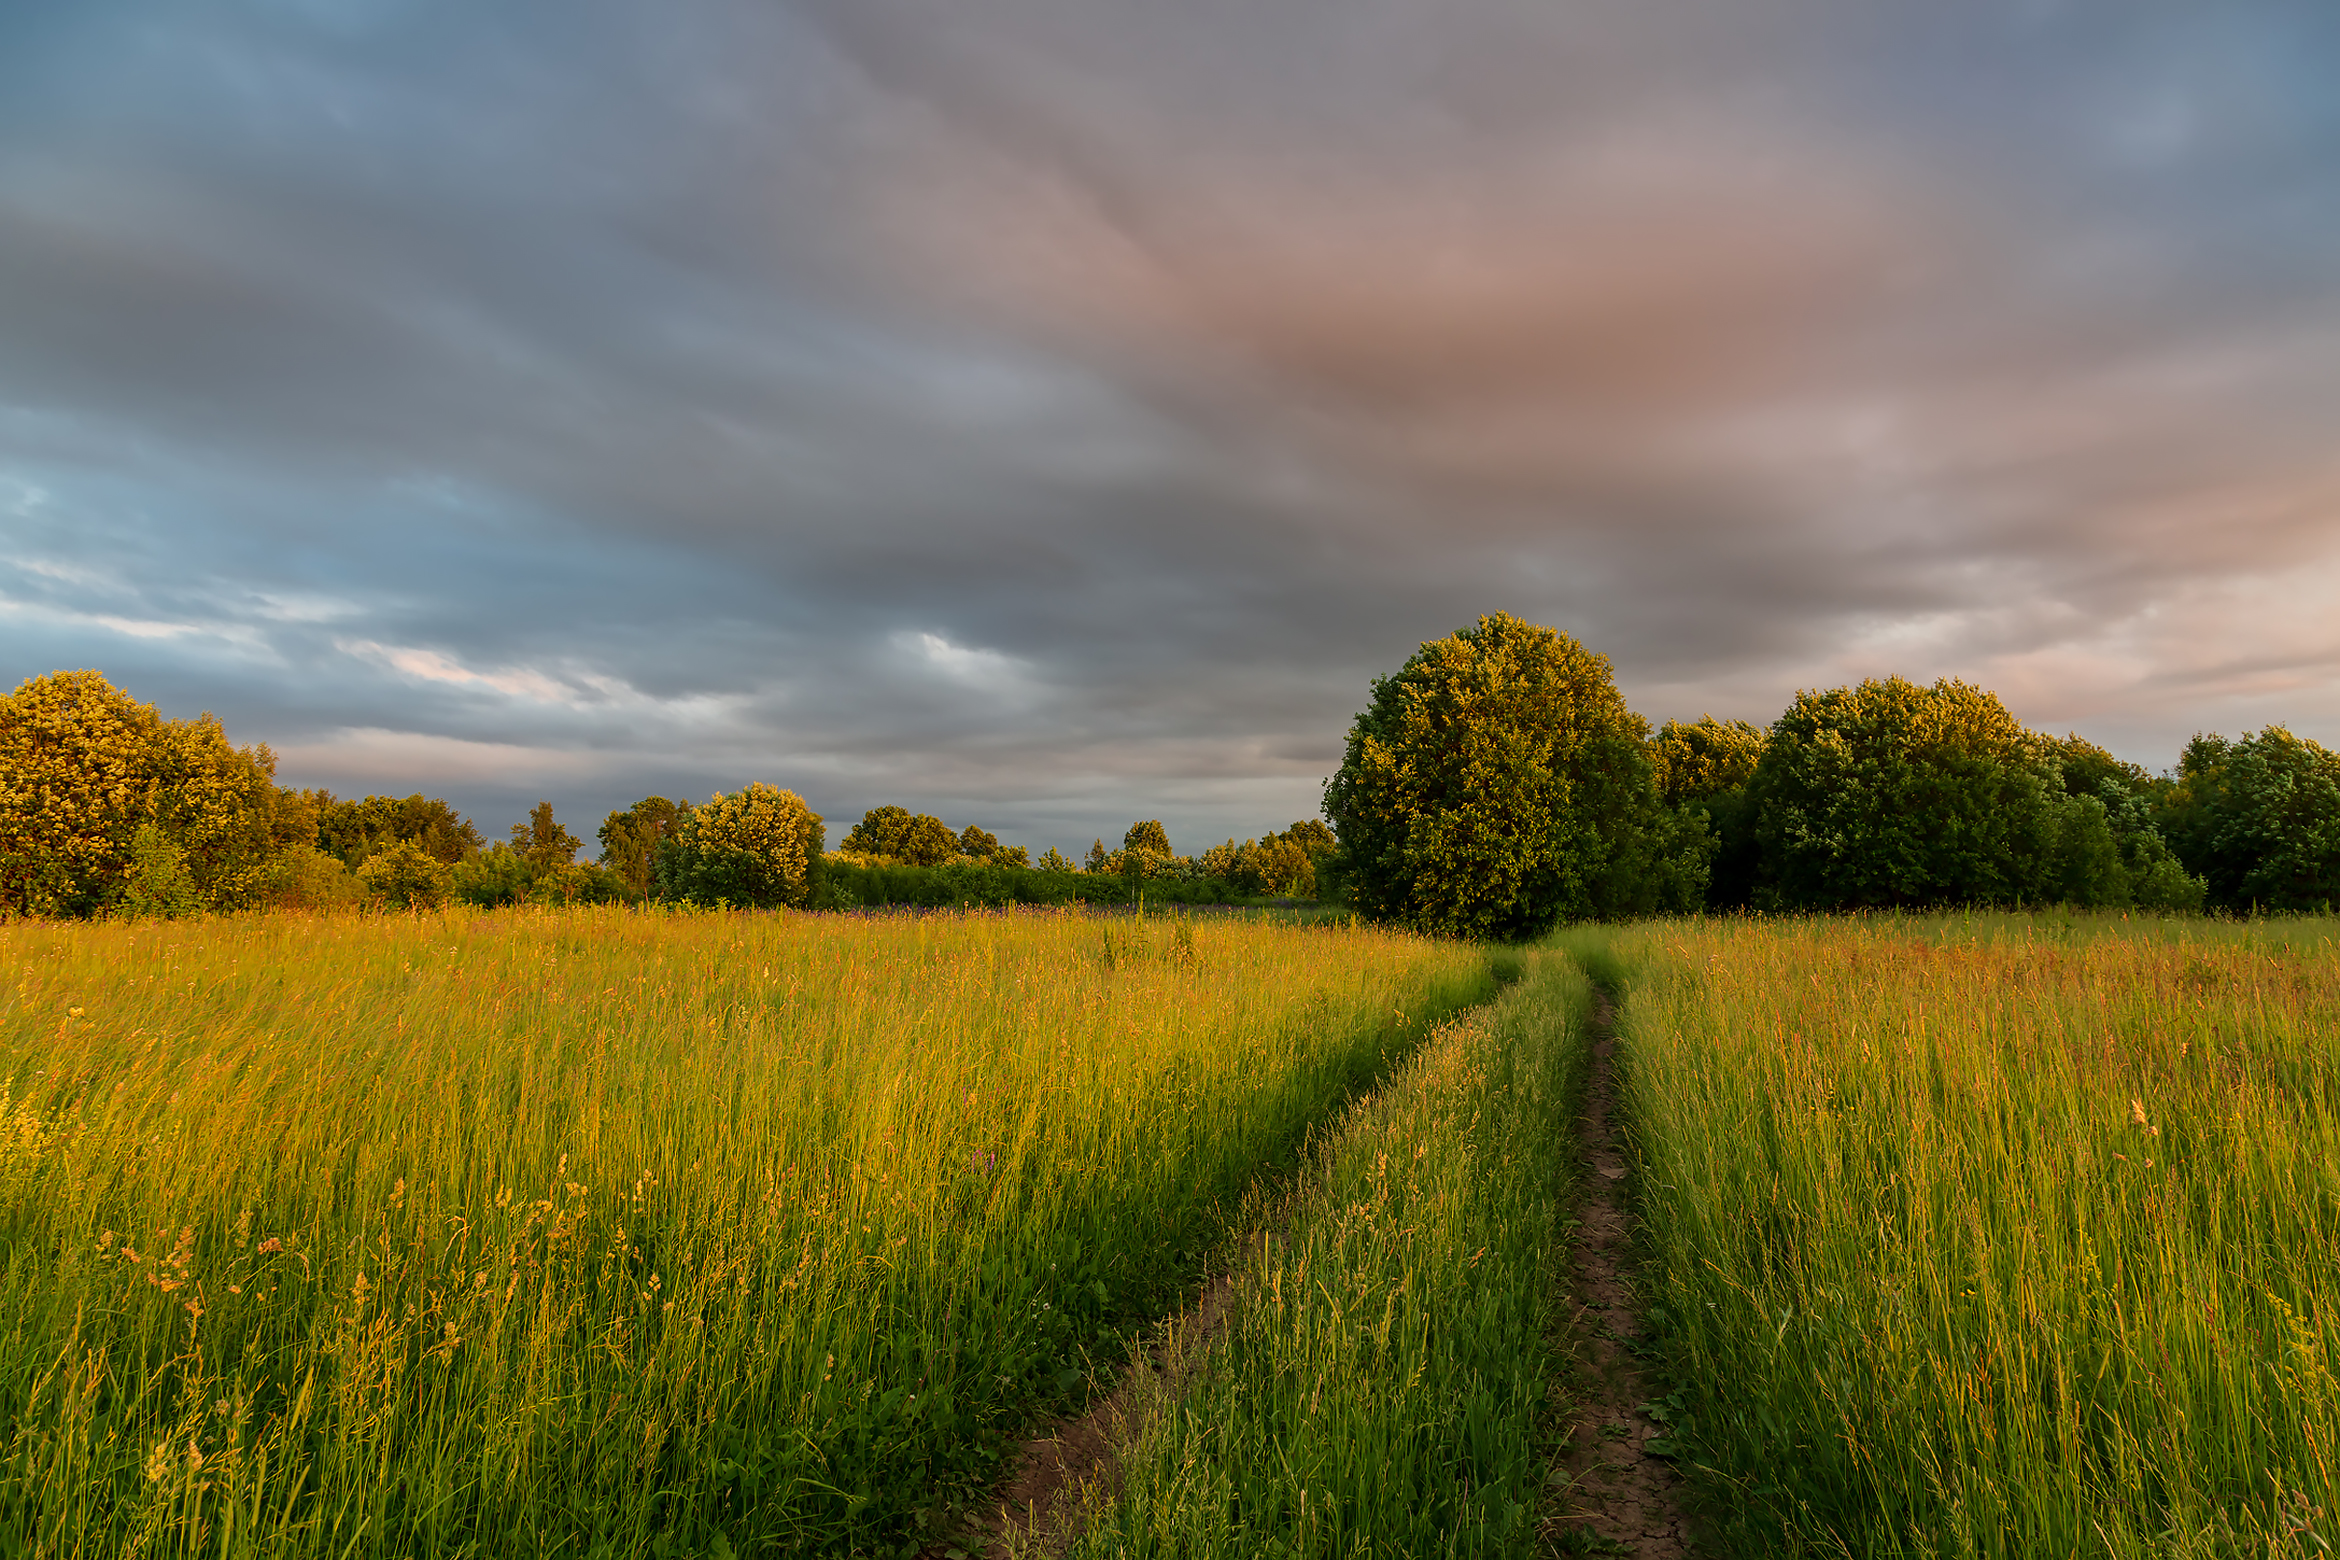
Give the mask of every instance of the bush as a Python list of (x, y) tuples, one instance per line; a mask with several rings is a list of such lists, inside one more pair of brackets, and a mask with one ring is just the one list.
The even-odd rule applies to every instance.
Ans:
[(385, 908), (432, 909), (444, 903), (452, 890), (452, 869), (415, 844), (397, 840), (377, 851), (358, 871), (357, 878), (374, 901)]
[(2231, 909), (2310, 910), (2340, 904), (2340, 755), (2279, 725), (2234, 741), (2216, 735), (2194, 737), (2181, 758), (2179, 785), (2168, 800), (2169, 833), (2183, 868), (2205, 879), (2209, 901)]
[(806, 905), (816, 890), (822, 862), (824, 822), (797, 794), (756, 781), (731, 796), (717, 793), (708, 802), (681, 815), (670, 838), (659, 846), (656, 868), (660, 896), (691, 903), (760, 908)]
[(119, 911), (129, 917), (177, 918), (200, 912), (203, 903), (186, 865), (186, 852), (171, 843), (154, 824), (143, 824), (137, 830), (128, 849), (128, 867)]

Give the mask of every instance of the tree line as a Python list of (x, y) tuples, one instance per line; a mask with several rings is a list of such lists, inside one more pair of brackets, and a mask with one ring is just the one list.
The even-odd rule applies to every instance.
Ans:
[(1422, 648), (1396, 673), (1376, 681), (1325, 796), (1352, 905), (1438, 933), (1524, 938), (1560, 921), (1706, 909), (1780, 911), (2049, 904), (2170, 911), (2328, 911), (2340, 897), (2340, 755), (2277, 725), (2238, 739), (2196, 735), (2171, 773), (2153, 775), (2075, 734), (2057, 737), (2025, 728), (1990, 691), (1950, 678), (1925, 687), (1894, 677), (1799, 695), (1769, 727), (1710, 717), (1652, 728), (1617, 694), (1608, 660), (1555, 630), (1499, 613)]
[(37, 916), (174, 915), (259, 908), (425, 907), (452, 901), (483, 906), (661, 901), (738, 907), (1111, 902), (1140, 897), (1191, 902), (1316, 894), (1316, 865), (1336, 848), (1330, 831), (1314, 820), (1190, 857), (1173, 853), (1158, 819), (1133, 823), (1116, 852), (1097, 842), (1082, 865), (1052, 847), (1037, 860), (977, 825), (958, 830), (894, 804), (870, 809), (834, 852), (825, 849), (824, 821), (796, 793), (758, 782), (698, 804), (654, 795), (608, 815), (600, 827), (598, 860), (576, 860), (585, 845), (543, 801), (494, 843), (444, 800), (425, 796), (340, 798), (325, 790), (277, 787), (274, 756), (265, 745), (234, 747), (213, 715), (170, 722), (91, 670), (28, 679), (0, 704), (0, 913)]
[(1711, 717), (1653, 727), (1618, 694), (1608, 661), (1561, 632), (1496, 613), (1421, 650), (1373, 688), (1324, 794), (1323, 818), (1179, 855), (1159, 819), (1132, 823), (1116, 849), (1097, 839), (1080, 862), (891, 804), (871, 808), (829, 851), (823, 821), (796, 793), (758, 782), (699, 803), (653, 796), (606, 816), (594, 862), (546, 801), (495, 843), (442, 800), (278, 788), (266, 745), (234, 747), (215, 717), (166, 721), (91, 670), (28, 679), (0, 704), (0, 913), (41, 916), (170, 915), (251, 908), (662, 901), (743, 907), (1318, 899), (1441, 934), (1521, 939), (1563, 921), (1703, 910), (1777, 911), (2050, 904), (2171, 911), (2327, 911), (2340, 897), (2340, 755), (2285, 728), (2192, 738), (2169, 773), (2153, 774), (2080, 737), (2030, 731), (1991, 692), (1955, 679), (1922, 686), (1895, 677), (1800, 694), (1769, 727)]

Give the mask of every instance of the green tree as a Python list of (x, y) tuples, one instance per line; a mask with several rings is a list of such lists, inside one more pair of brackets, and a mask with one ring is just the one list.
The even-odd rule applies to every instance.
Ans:
[(1709, 714), (1692, 723), (1668, 722), (1657, 732), (1653, 752), (1661, 796), (1683, 819), (1702, 814), (1712, 840), (1706, 902), (1717, 907), (1747, 906), (1755, 889), (1761, 854), (1747, 791), (1767, 739), (1764, 730), (1742, 720), (1719, 720)]
[(584, 842), (556, 822), (554, 806), (548, 801), (541, 801), (532, 810), (528, 822), (513, 825), (510, 831), (512, 848), (526, 860), (533, 872), (541, 876), (574, 863), (574, 856)]
[(2236, 740), (2197, 734), (2181, 756), (2178, 785), (2163, 808), (2171, 841), (2184, 867), (2205, 880), (2209, 901), (2231, 909), (2308, 910), (2340, 904), (2340, 754), (2276, 724)]
[(1000, 852), (1001, 847), (996, 835), (970, 823), (959, 835), (957, 844), (958, 854), (979, 861), (990, 861)]
[(310, 792), (318, 815), (317, 846), (354, 869), (378, 851), (397, 841), (410, 844), (448, 866), (476, 854), (486, 843), (477, 827), (442, 800), (417, 793), (404, 798), (370, 795), (362, 799), (336, 799), (327, 791)]
[(934, 866), (947, 863), (960, 854), (960, 837), (938, 818), (925, 814), (914, 814), (900, 806), (889, 804), (872, 809), (848, 832), (840, 848), (848, 852), (918, 866)]
[(1375, 680), (1371, 704), (1351, 728), (1342, 766), (1326, 787), (1324, 813), (1332, 822), (1348, 862), (1350, 901), (1366, 913), (1446, 934), (1509, 939), (1535, 936), (1558, 921), (1660, 908), (1704, 884), (1695, 859), (1676, 873), (1668, 822), (1656, 791), (1646, 723), (1628, 709), (1615, 688), (1609, 662), (1566, 635), (1498, 612), (1443, 640), (1425, 643), (1397, 674)]
[(1763, 853), (1759, 903), (1808, 908), (2065, 901), (2087, 904), (2125, 903), (2127, 888), (2102, 801), (2066, 792), (2054, 745), (2021, 725), (1992, 693), (1948, 678), (1927, 688), (1891, 677), (1825, 692), (1803, 692), (1773, 726), (1749, 790)]
[(1166, 860), (1173, 856), (1164, 827), (1158, 820), (1146, 820), (1131, 824), (1124, 837), (1123, 849)]
[(716, 793), (707, 803), (682, 815), (672, 838), (659, 853), (656, 869), (661, 896), (696, 903), (764, 908), (805, 905), (819, 886), (824, 833), (822, 820), (797, 794), (758, 781), (731, 795)]
[(647, 898), (655, 889), (655, 860), (660, 845), (671, 837), (680, 817), (690, 809), (690, 804), (652, 795), (626, 809), (609, 813), (597, 834), (603, 846), (599, 862), (617, 876), (628, 898)]
[(452, 890), (452, 867), (420, 846), (407, 840), (394, 840), (372, 853), (355, 874), (371, 898), (386, 908), (429, 909), (443, 904)]
[(187, 864), (186, 853), (152, 823), (139, 825), (129, 847), (125, 890), (119, 902), (121, 913), (135, 917), (177, 918), (197, 913), (203, 904)]
[(28, 679), (0, 704), (0, 906), (33, 915), (87, 915), (111, 906), (128, 890), (133, 840), (150, 824), (163, 844), (175, 851), (202, 908), (233, 909), (263, 901), (273, 877), (272, 858), (295, 843), (284, 829), (301, 821), (298, 807), (286, 808), (273, 782), (274, 757), (265, 746), (236, 749), (209, 713), (188, 721), (165, 721), (93, 670)]
[(451, 867), (450, 887), (453, 897), (482, 908), (495, 908), (527, 901), (539, 876), (525, 855), (511, 844), (500, 842)]
[(1661, 797), (1670, 805), (1701, 801), (1719, 794), (1744, 788), (1753, 777), (1765, 744), (1764, 730), (1742, 720), (1718, 720), (1709, 713), (1693, 723), (1669, 721), (1658, 729), (1653, 754)]
[(1045, 872), (1068, 873), (1078, 870), (1077, 864), (1052, 845), (1034, 865), (1036, 870)]

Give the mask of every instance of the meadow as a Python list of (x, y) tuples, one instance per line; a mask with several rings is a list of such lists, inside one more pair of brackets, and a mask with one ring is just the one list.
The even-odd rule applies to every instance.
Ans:
[(1044, 914), (874, 918), (578, 911), (0, 926), (12, 989), (0, 1026), (0, 1529), (9, 1551), (55, 1556), (635, 1555), (912, 1552), (990, 1486), (1011, 1439), (1121, 1356), (1127, 1335), (1186, 1299), (1246, 1206), (1308, 1161), (1310, 1135), (1494, 984), (1485, 951), (1370, 929)]
[(1672, 1405), (1726, 1551), (1771, 1554), (2212, 1556), (2322, 1554), (2340, 1540), (2340, 1172), (2340, 922), (2163, 920), (2054, 915), (1681, 922), (1620, 930), (1591, 963), (1624, 991), (1621, 1020), (1649, 1255), (1648, 1292), (1679, 1387)]

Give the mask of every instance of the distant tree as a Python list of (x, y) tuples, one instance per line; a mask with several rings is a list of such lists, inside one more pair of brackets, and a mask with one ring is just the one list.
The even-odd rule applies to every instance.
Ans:
[(999, 841), (995, 835), (970, 823), (960, 834), (957, 842), (958, 854), (978, 860), (990, 860), (1000, 849)]
[(729, 796), (719, 793), (682, 816), (673, 838), (658, 856), (658, 884), (663, 897), (705, 904), (721, 901), (736, 907), (803, 906), (817, 889), (823, 846), (823, 822), (797, 794), (757, 782)]
[(318, 816), (318, 846), (354, 868), (394, 841), (411, 844), (448, 866), (478, 852), (485, 843), (479, 829), (442, 799), (425, 797), (419, 793), (403, 798), (374, 795), (354, 800), (335, 799), (329, 792), (312, 792)]
[(1030, 870), (1033, 864), (1027, 846), (997, 846), (991, 853), (988, 859), (993, 866)]
[(1122, 849), (1165, 859), (1173, 855), (1164, 827), (1158, 820), (1146, 820), (1135, 823), (1125, 832)]
[(1447, 934), (1506, 939), (1532, 937), (1558, 921), (1660, 908), (1704, 889), (1702, 856), (1673, 840), (1655, 785), (1646, 723), (1624, 706), (1607, 661), (1565, 635), (1498, 612), (1445, 639), (1424, 644), (1397, 674), (1375, 680), (1371, 704), (1352, 726), (1342, 766), (1326, 787), (1324, 810), (1344, 847), (1351, 903), (1367, 913)]
[(495, 908), (525, 902), (534, 890), (538, 874), (522, 851), (509, 844), (501, 842), (450, 868), (450, 891), (455, 898), (482, 908)]
[(2102, 801), (2067, 794), (2052, 745), (2024, 728), (1991, 693), (1968, 683), (1945, 679), (1928, 688), (1891, 678), (1827, 692), (1803, 692), (1774, 725), (1750, 788), (1763, 855), (1762, 901), (1787, 907), (1904, 906), (1944, 903), (2123, 902), (2128, 891)]
[(2183, 867), (2205, 879), (2210, 902), (2233, 909), (2304, 910), (2340, 905), (2340, 755), (2277, 724), (2238, 739), (2198, 735), (2189, 742), (2181, 758), (2177, 787), (2163, 805), (2167, 830)]
[(903, 831), (894, 854), (897, 860), (913, 866), (938, 866), (948, 863), (959, 854), (959, 837), (938, 818), (931, 815), (918, 814)]
[(1100, 838), (1093, 841), (1083, 863), (1083, 871), (1118, 873), (1118, 852), (1108, 853)]
[(681, 816), (689, 810), (690, 804), (652, 795), (624, 810), (610, 812), (597, 833), (602, 845), (600, 864), (616, 874), (626, 894), (634, 899), (647, 898), (654, 891), (655, 859), (661, 843), (671, 838)]
[[(1052, 845), (1043, 854), (1035, 864), (1035, 870), (1047, 872), (1066, 873), (1078, 870), (1077, 864)], [(1098, 846), (1101, 852), (1101, 841)]]
[(871, 809), (847, 834), (840, 847), (849, 853), (885, 858), (907, 865), (936, 866), (950, 861), (960, 854), (960, 838), (938, 818), (925, 814), (914, 814), (899, 806), (889, 804)]
[(372, 853), (356, 874), (370, 896), (384, 908), (429, 909), (444, 903), (452, 888), (452, 868), (417, 844), (396, 839)]
[(896, 858), (900, 855), (899, 845), (915, 816), (905, 808), (890, 803), (870, 809), (847, 833), (839, 846), (843, 851), (875, 857)]
[(575, 854), (584, 842), (557, 823), (553, 806), (549, 801), (541, 801), (532, 810), (528, 822), (511, 826), (511, 848), (523, 857), (535, 873), (542, 875), (574, 863)]

